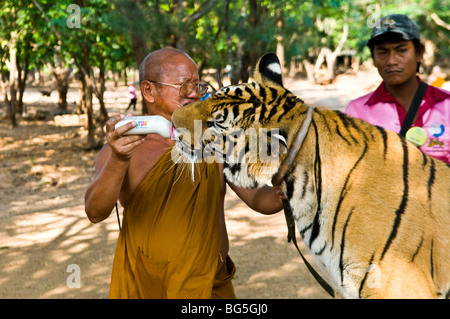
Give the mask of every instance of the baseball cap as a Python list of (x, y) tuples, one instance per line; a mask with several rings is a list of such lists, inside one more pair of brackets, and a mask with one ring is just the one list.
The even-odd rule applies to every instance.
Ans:
[(395, 33), (401, 36), (405, 40), (411, 40), (415, 39), (420, 40), (420, 32), (417, 24), (405, 15), (401, 14), (392, 14), (381, 18), (377, 22), (372, 30), (371, 36), (367, 44), (370, 46), (374, 39), (378, 37), (387, 33)]

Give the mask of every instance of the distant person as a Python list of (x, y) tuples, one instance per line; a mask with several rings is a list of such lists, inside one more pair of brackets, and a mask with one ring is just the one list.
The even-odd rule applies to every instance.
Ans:
[(132, 105), (133, 107), (133, 111), (137, 110), (136, 109), (136, 104), (137, 100), (136, 95), (136, 89), (132, 83), (128, 88), (128, 90), (130, 101), (128, 106), (126, 110), (127, 111), (129, 110)]
[[(423, 140), (423, 144), (415, 142), (422, 152), (450, 164), (450, 92), (426, 84), (416, 75), (423, 58), (424, 46), (420, 41), (420, 32), (417, 24), (404, 15), (396, 14), (391, 14), (380, 19), (372, 31), (371, 37), (367, 44), (370, 49), (374, 64), (383, 80), (376, 90), (350, 102), (345, 111), (349, 115), (401, 134), (410, 140)], [(414, 112), (413, 102), (415, 95), (419, 90), (419, 85), (424, 92), (422, 99), (419, 95), (416, 97), (418, 110)], [(411, 124), (409, 128), (404, 118), (411, 118)], [(411, 108), (411, 114), (407, 115)]]

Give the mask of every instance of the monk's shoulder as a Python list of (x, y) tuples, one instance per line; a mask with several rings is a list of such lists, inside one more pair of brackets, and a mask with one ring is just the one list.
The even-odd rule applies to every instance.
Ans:
[(121, 202), (126, 202), (129, 197), (152, 169), (167, 150), (171, 146), (172, 142), (162, 138), (151, 135), (148, 135), (145, 139), (144, 143), (139, 146), (133, 153), (130, 162), (126, 177), (125, 178), (121, 193)]

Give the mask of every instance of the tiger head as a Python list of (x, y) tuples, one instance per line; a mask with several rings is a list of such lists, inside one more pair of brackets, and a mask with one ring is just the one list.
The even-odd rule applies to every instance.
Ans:
[(176, 148), (191, 162), (203, 159), (208, 162), (215, 161), (224, 163), (224, 173), (228, 180), (241, 187), (255, 187), (263, 185), (276, 173), (282, 160), (286, 155), (288, 147), (292, 140), (291, 131), (296, 132), (296, 128), (301, 124), (298, 116), (305, 113), (307, 108), (303, 102), (283, 87), (280, 63), (276, 55), (270, 53), (265, 55), (258, 61), (253, 76), (253, 80), (249, 83), (225, 87), (206, 100), (193, 103), (178, 109), (172, 114), (172, 122), (175, 130)]

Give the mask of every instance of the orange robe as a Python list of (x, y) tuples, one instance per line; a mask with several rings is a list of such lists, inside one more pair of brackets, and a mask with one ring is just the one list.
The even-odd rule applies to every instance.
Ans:
[[(222, 296), (218, 294), (213, 294), (213, 287), (222, 286), (215, 277), (219, 254), (219, 238), (220, 172), (217, 164), (195, 163), (195, 182), (191, 178), (190, 164), (174, 164), (171, 158), (171, 148), (169, 148), (139, 185), (125, 206), (122, 229), (119, 236), (113, 263), (110, 290), (110, 298), (208, 298)], [(230, 274), (221, 274), (222, 279), (228, 279), (225, 285), (232, 294), (227, 293), (221, 295), (230, 299), (234, 294), (230, 279), (234, 273), (234, 265), (230, 265)], [(231, 261), (227, 260), (229, 266)], [(223, 273), (222, 269), (218, 274)]]

